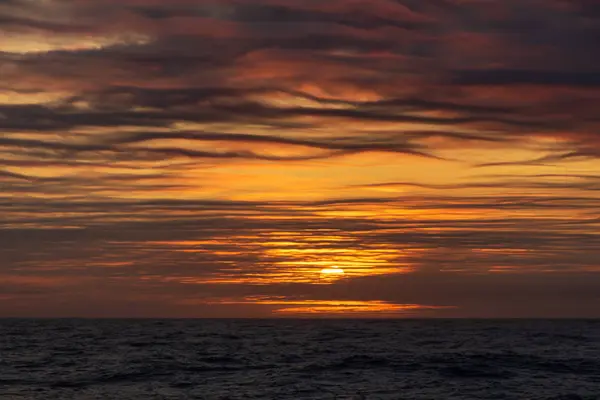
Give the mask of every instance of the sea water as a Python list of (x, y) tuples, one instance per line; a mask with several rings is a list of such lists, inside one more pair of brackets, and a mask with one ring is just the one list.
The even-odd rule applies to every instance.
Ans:
[(115, 399), (410, 399), (600, 399), (600, 321), (588, 320), (83, 320), (8, 320), (0, 320), (0, 399), (64, 400)]

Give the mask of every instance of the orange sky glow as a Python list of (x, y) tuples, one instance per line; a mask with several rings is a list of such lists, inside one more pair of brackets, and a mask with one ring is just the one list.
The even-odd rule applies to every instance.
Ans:
[(586, 1), (479, 2), (427, 1), (190, 0), (28, 1), (0, 2), (0, 236), (0, 316), (350, 318), (461, 317), (600, 317), (600, 215), (600, 60), (593, 39), (600, 31), (597, 8)]

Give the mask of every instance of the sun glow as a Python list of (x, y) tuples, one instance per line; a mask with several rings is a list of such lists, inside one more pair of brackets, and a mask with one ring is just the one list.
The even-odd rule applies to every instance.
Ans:
[(346, 316), (355, 317), (408, 317), (419, 312), (423, 312), (447, 309), (455, 307), (395, 303), (378, 300), (363, 301), (355, 300), (315, 300), (290, 298), (285, 296), (262, 296), (258, 295), (239, 298), (220, 298), (196, 300), (190, 299), (178, 302), (182, 305), (194, 305), (198, 304), (213, 305), (245, 305), (270, 306), (272, 315), (284, 317), (289, 316), (293, 317), (304, 316), (340, 317)]
[(324, 268), (320, 271), (322, 275), (326, 275), (331, 276), (336, 275), (341, 276), (345, 274), (344, 270), (342, 268), (335, 266), (333, 267)]

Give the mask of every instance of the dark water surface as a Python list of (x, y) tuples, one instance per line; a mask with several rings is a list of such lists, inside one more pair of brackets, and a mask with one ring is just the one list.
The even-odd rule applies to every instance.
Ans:
[(404, 399), (600, 399), (600, 321), (567, 320), (557, 321), (535, 320), (495, 321), (471, 320), (397, 320), (393, 321), (307, 320), (0, 320), (0, 399), (62, 399)]

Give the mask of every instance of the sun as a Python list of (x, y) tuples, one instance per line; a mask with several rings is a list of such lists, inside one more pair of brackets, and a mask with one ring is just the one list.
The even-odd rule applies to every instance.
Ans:
[(322, 275), (327, 276), (343, 276), (345, 273), (343, 269), (339, 267), (335, 266), (331, 267), (324, 268), (320, 271)]

